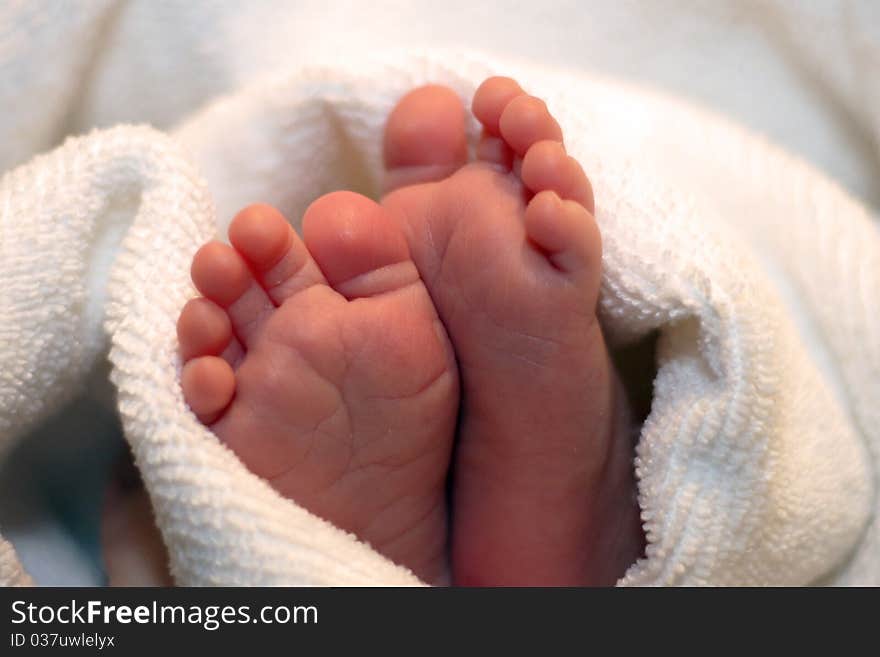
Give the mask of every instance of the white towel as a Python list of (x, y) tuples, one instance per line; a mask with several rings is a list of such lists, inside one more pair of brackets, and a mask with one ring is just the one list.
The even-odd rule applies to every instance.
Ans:
[(546, 0), (528, 3), (505, 0), (370, 0), (38, 0), (6, 0), (0, 8), (0, 172), (62, 142), (64, 135), (125, 122), (145, 122), (167, 130), (207, 102), (274, 70), (292, 70), (333, 57), (356, 61), (379, 48), (471, 48), (567, 70), (602, 72), (666, 90), (720, 110), (809, 160), (862, 197), (880, 206), (880, 4), (873, 0), (825, 0), (821, 2), (680, 0), (626, 0)]
[[(874, 304), (880, 293), (880, 236), (867, 211), (816, 171), (736, 127), (687, 105), (597, 78), (514, 66), (479, 55), (437, 53), (408, 58), (398, 54), (365, 59), (346, 68), (310, 69), (263, 81), (206, 107), (169, 136), (145, 127), (119, 127), (75, 139), (4, 176), (0, 185), (0, 442), (9, 443), (73, 392), (108, 346), (123, 424), (154, 504), (175, 577), (181, 584), (419, 584), (412, 574), (279, 495), (253, 475), (190, 414), (181, 396), (174, 321), (193, 291), (188, 273), (194, 250), (224, 229), (238, 207), (258, 199), (275, 204), (296, 222), (307, 204), (322, 192), (346, 187), (374, 195), (379, 188), (381, 128), (394, 101), (411, 87), (430, 81), (449, 84), (467, 100), (485, 75), (502, 72), (516, 77), (548, 102), (566, 132), (567, 146), (592, 176), (605, 249), (601, 317), (611, 344), (621, 345), (657, 330), (660, 334), (653, 406), (640, 436), (635, 466), (649, 547), (645, 558), (632, 565), (621, 584), (880, 584), (880, 530), (877, 523), (876, 481), (880, 466), (880, 327)], [(12, 583), (23, 576), (8, 549), (0, 552), (0, 576)]]

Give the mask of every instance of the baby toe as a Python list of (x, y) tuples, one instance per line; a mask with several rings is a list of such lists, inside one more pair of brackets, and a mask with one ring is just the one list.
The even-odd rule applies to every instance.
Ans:
[(497, 76), (489, 78), (482, 83), (475, 93), (472, 103), (472, 111), (474, 115), (482, 124), (486, 132), (497, 137), (501, 136), (499, 123), (502, 113), (514, 98), (525, 95), (525, 93), (516, 81), (510, 78)]
[(328, 194), (318, 199), (307, 209), (303, 221), (303, 232), (305, 243), (331, 286), (348, 299), (374, 296), (409, 285), (418, 280), (418, 272), (410, 257), (406, 240), (399, 226), (384, 208), (370, 199), (352, 192), (342, 191)]
[(546, 190), (553, 190), (563, 199), (575, 201), (585, 207), (588, 211), (593, 212), (594, 204), (592, 185), (577, 160), (569, 156), (560, 142), (551, 140), (544, 140), (535, 143), (528, 149), (522, 162), (521, 175), (523, 183), (534, 193)]
[(234, 248), (252, 265), (259, 271), (265, 271), (270, 269), (281, 260), (290, 247), (292, 228), (277, 209), (265, 204), (255, 204), (247, 207), (238, 213), (230, 224), (229, 237)]
[(588, 286), (592, 292), (597, 292), (599, 276), (601, 269), (601, 236), (592, 215), (579, 203), (562, 199), (555, 191), (545, 190), (535, 195), (526, 208), (525, 223), (526, 232), (530, 240), (544, 252), (553, 266), (564, 272), (586, 276), (596, 284)]
[(562, 142), (563, 137), (561, 128), (549, 111), (544, 101), (533, 96), (521, 95), (512, 99), (504, 109), (499, 120), (499, 130), (501, 135), (511, 148), (518, 156), (523, 157), (532, 145), (543, 140)]
[(235, 390), (235, 377), (231, 366), (224, 359), (214, 356), (203, 356), (191, 360), (184, 365), (181, 375), (181, 385), (185, 400), (201, 422), (208, 425), (215, 421), (232, 400)]
[(230, 240), (237, 251), (242, 255), (272, 301), (278, 306), (301, 290), (316, 284), (326, 283), (323, 276), (311, 257), (302, 241), (281, 213), (269, 205), (257, 204), (245, 208), (234, 219), (229, 228)]
[(195, 357), (209, 355), (220, 355), (229, 345), (233, 338), (231, 324), (228, 316), (225, 311), (212, 301), (204, 298), (199, 298), (191, 300), (185, 305), (177, 322), (177, 330), (182, 360), (187, 361)]
[(463, 105), (457, 94), (450, 88), (438, 85), (428, 85), (413, 90), (400, 100), (390, 114), (385, 127), (383, 149), (386, 170), (385, 191), (388, 192), (403, 186), (440, 180), (450, 175), (466, 163), (468, 155), (465, 131), (465, 117)]
[(250, 344), (265, 319), (275, 306), (265, 291), (255, 279), (243, 257), (234, 248), (216, 241), (203, 246), (194, 256), (191, 272), (192, 280), (201, 294), (226, 310), (229, 316), (234, 333), (245, 347)]

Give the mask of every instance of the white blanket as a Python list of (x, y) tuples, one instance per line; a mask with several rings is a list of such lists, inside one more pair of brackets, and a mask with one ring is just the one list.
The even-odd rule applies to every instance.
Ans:
[(217, 96), (253, 82), (255, 76), (336, 58), (353, 61), (387, 47), (473, 49), (494, 53), (504, 62), (514, 58), (565, 70), (599, 72), (659, 88), (726, 113), (817, 165), (860, 197), (880, 206), (880, 4), (873, 0), (740, 0), (732, 3), (713, 0), (547, 0), (532, 3), (507, 0), (370, 0), (67, 0), (7, 0), (0, 5), (0, 172), (60, 143), (65, 135), (126, 122), (145, 122), (167, 130)]
[[(658, 370), (651, 414), (642, 431), (636, 465), (649, 545), (647, 558), (632, 566), (622, 584), (801, 583), (880, 584), (880, 535), (876, 491), (880, 460), (880, 328), (873, 305), (880, 292), (880, 236), (867, 211), (817, 172), (730, 124), (684, 104), (591, 76), (544, 72), (488, 57), (435, 52), (423, 57), (379, 55), (353, 66), (298, 71), (259, 82), (196, 113), (170, 136), (144, 127), (118, 127), (75, 140), (5, 175), (0, 184), (0, 441), (7, 446), (76, 391), (109, 347), (121, 418), (155, 505), (177, 582), (188, 584), (416, 584), (415, 578), (348, 536), (283, 499), (254, 477), (187, 412), (179, 390), (174, 324), (182, 304), (194, 293), (188, 278), (189, 261), (200, 244), (222, 231), (237, 208), (256, 199), (275, 203), (293, 219), (320, 193), (343, 187), (374, 194), (378, 188), (381, 125), (395, 99), (414, 84), (447, 82), (468, 99), (478, 81), (491, 72), (518, 76), (530, 90), (545, 97), (567, 132), (567, 144), (593, 177), (606, 254), (601, 316), (612, 342), (620, 345), (659, 329)], [(9, 545), (0, 542), (0, 581), (27, 582)], [(84, 20), (81, 52), (100, 38), (93, 21)]]

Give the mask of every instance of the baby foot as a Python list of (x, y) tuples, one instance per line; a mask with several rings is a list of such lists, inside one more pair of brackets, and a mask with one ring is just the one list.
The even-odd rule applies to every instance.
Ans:
[(427, 582), (440, 583), (447, 577), (445, 484), (457, 414), (458, 384), (453, 355), (444, 330), (409, 253), (403, 234), (384, 209), (360, 195), (340, 191), (320, 198), (305, 212), (302, 240), (280, 214), (269, 206), (254, 205), (240, 212), (228, 229), (232, 246), (210, 242), (194, 256), (192, 278), (203, 297), (188, 302), (179, 318), (178, 331), (183, 361), (182, 390), (192, 410), (256, 474), (265, 479), (283, 495), (364, 540), (397, 563), (405, 565)]
[(561, 129), (540, 99), (526, 95), (513, 79), (490, 78), (476, 91), (472, 110), (484, 128), (475, 163), (467, 163), (463, 107), (453, 91), (436, 85), (417, 89), (402, 99), (389, 117), (384, 138), (388, 193), (381, 203), (404, 229), (413, 258), (454, 344), (462, 382), (462, 417), (455, 464), (452, 557), (454, 582), (465, 584), (611, 584), (640, 556), (643, 546), (632, 468), (631, 421), (596, 318), (601, 261), (601, 239), (594, 219), (592, 188), (579, 163), (565, 153)]

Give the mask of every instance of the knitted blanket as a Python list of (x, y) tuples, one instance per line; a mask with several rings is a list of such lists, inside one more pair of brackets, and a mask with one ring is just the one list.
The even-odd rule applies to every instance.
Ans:
[[(645, 557), (632, 565), (620, 584), (880, 584), (880, 529), (876, 489), (880, 463), (880, 330), (874, 303), (880, 295), (880, 235), (867, 210), (812, 168), (718, 117), (670, 99), (599, 78), (504, 64), (476, 54), (436, 53), (418, 57), (376, 56), (346, 67), (308, 69), (264, 80), (207, 106), (170, 135), (147, 127), (121, 126), (75, 138), (3, 176), (0, 188), (0, 446), (8, 445), (80, 389), (96, 362), (109, 352), (118, 410), (155, 509), (178, 584), (415, 585), (418, 579), (349, 535), (283, 498), (249, 471), (189, 412), (180, 392), (175, 322), (186, 300), (196, 295), (188, 276), (192, 256), (203, 242), (222, 234), (237, 208), (257, 200), (273, 203), (295, 222), (314, 197), (341, 187), (376, 196), (380, 187), (382, 125), (395, 100), (412, 87), (429, 81), (449, 84), (467, 100), (487, 74), (509, 74), (547, 101), (566, 133), (567, 147), (593, 179), (604, 246), (600, 317), (610, 344), (619, 347), (657, 333), (657, 359), (651, 411), (642, 428), (634, 464), (648, 545)], [(0, 541), (0, 580), (10, 584), (28, 581), (10, 546)]]

